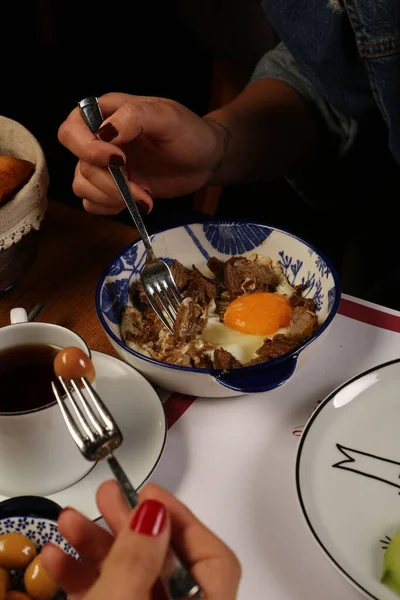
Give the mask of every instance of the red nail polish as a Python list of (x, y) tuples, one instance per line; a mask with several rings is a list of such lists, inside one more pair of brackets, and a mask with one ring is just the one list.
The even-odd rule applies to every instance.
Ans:
[(149, 213), (150, 209), (149, 205), (145, 202), (141, 200), (137, 200), (136, 202), (140, 211), (141, 212), (146, 215)]
[(68, 506), (65, 507), (61, 509), (63, 510), (60, 511), (59, 516), (60, 516), (65, 513), (72, 510), (75, 510)]
[(160, 535), (165, 526), (167, 514), (166, 509), (161, 503), (155, 500), (146, 500), (137, 509), (130, 524), (130, 529), (137, 533), (154, 537)]
[(74, 509), (71, 508), (67, 506), (67, 507), (62, 508), (62, 509), (59, 514), (57, 520), (61, 518), (61, 516), (62, 516), (67, 513), (74, 510)]
[(116, 128), (110, 123), (108, 123), (103, 126), (99, 128), (96, 134), (103, 141), (107, 142), (111, 142), (114, 138), (118, 136), (118, 132)]
[(119, 155), (111, 155), (109, 159), (109, 162), (110, 166), (115, 166), (120, 167), (124, 166), (125, 163), (123, 157)]

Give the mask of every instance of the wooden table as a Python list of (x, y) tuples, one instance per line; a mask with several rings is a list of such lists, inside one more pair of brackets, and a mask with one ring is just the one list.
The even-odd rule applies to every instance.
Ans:
[(9, 311), (15, 307), (22, 307), (29, 310), (34, 303), (41, 302), (46, 305), (38, 320), (59, 324), (69, 328), (81, 335), (92, 349), (116, 355), (98, 320), (95, 309), (95, 290), (98, 279), (109, 262), (116, 253), (138, 237), (137, 229), (104, 217), (93, 216), (78, 208), (68, 206), (51, 200), (40, 231), (38, 257), (31, 269), (12, 291), (0, 299), (0, 327), (9, 324)]

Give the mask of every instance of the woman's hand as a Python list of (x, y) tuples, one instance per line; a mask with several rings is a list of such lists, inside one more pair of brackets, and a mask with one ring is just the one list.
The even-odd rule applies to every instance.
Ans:
[(111, 93), (98, 98), (105, 121), (95, 137), (86, 126), (78, 108), (74, 109), (60, 127), (58, 136), (61, 143), (80, 159), (76, 168), (73, 189), (76, 195), (84, 199), (84, 207), (90, 212), (98, 214), (116, 214), (124, 208), (124, 204), (107, 169), (109, 165), (124, 166), (132, 193), (145, 212), (151, 209), (152, 197), (165, 198), (188, 194), (204, 186), (210, 178), (214, 168), (219, 164), (224, 152), (224, 129), (213, 123), (201, 118), (183, 106), (171, 100), (149, 97), (141, 97), (118, 93)]
[(107, 523), (116, 537), (72, 509), (63, 510), (58, 523), (60, 532), (77, 551), (82, 559), (80, 563), (49, 543), (42, 551), (43, 563), (50, 576), (58, 582), (73, 600), (146, 600), (165, 597), (160, 591), (158, 579), (171, 538), (198, 583), (204, 591), (204, 600), (235, 600), (238, 588), (241, 572), (238, 560), (229, 548), (201, 523), (187, 508), (168, 492), (154, 485), (147, 485), (140, 494), (140, 505), (131, 514), (115, 481), (108, 481), (99, 488), (97, 497), (98, 505)]

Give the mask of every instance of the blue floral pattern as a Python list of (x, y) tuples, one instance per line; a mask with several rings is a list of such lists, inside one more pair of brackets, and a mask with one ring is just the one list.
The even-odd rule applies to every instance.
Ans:
[[(40, 518), (24, 517), (14, 517), (0, 520), (0, 535), (11, 533), (21, 533), (33, 541), (39, 553), (45, 543), (51, 542), (56, 545), (69, 555), (79, 560), (79, 556), (76, 552), (70, 545), (61, 535), (58, 531), (57, 525), (52, 521)], [(13, 589), (18, 589), (23, 590), (23, 573), (11, 571), (13, 579)], [(55, 600), (66, 600), (65, 594), (61, 592), (57, 595)]]
[(118, 275), (124, 270), (125, 266), (123, 261), (122, 258), (118, 257), (112, 264), (110, 267), (110, 271), (109, 271), (111, 276), (116, 276)]
[(128, 302), (128, 297), (129, 279), (125, 278), (126, 279), (120, 279), (108, 282), (103, 287), (101, 297), (102, 309), (109, 320), (114, 323), (120, 323), (121, 315), (123, 309)]
[(37, 524), (37, 529), (39, 533), (42, 533), (43, 531), (46, 527), (46, 522), (42, 521), (38, 521)]
[(109, 266), (109, 275), (115, 277), (121, 274), (122, 272), (127, 271), (134, 269), (137, 262), (138, 246), (136, 245), (132, 245), (126, 249), (123, 255), (117, 256), (113, 263)]
[(322, 258), (318, 256), (316, 262), (315, 260), (315, 264), (318, 270), (322, 277), (324, 277), (328, 278), (331, 272), (330, 268), (328, 267), (326, 263)]
[(19, 518), (17, 522), (18, 531), (21, 531), (25, 530), (28, 525), (27, 520), (26, 518)]
[(23, 531), (23, 534), (37, 543), (38, 552), (44, 544), (49, 541), (56, 544), (62, 549), (78, 559), (77, 553), (71, 547), (63, 537), (59, 534), (57, 526), (54, 522), (46, 519), (27, 517), (12, 517), (0, 521), (0, 535), (13, 532), (19, 533)]
[(315, 291), (313, 296), (312, 297), (316, 305), (316, 310), (319, 311), (321, 310), (324, 295), (322, 291), (322, 284), (320, 279), (318, 279), (315, 283)]
[(295, 259), (288, 255), (287, 256), (283, 250), (279, 252), (280, 259), (280, 263), (284, 271), (284, 273), (288, 280), (291, 285), (295, 285), (297, 276), (300, 270), (303, 265), (303, 261), (299, 259)]
[(206, 238), (213, 248), (224, 254), (231, 255), (239, 255), (258, 247), (268, 238), (272, 231), (269, 227), (253, 224), (225, 222), (222, 221), (218, 223), (208, 223), (204, 224), (203, 229)]
[(336, 296), (336, 291), (335, 286), (328, 291), (328, 311), (329, 313), (332, 309), (335, 302)]

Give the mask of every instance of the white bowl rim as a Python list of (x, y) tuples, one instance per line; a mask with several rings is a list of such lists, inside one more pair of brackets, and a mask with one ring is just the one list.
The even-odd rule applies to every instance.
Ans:
[[(241, 219), (219, 219), (202, 223), (196, 222), (160, 230), (153, 233), (152, 237), (184, 227), (202, 226), (210, 224), (244, 224), (267, 228), (293, 238), (309, 248), (325, 261), (331, 272), (335, 286), (335, 300), (331, 311), (324, 322), (312, 336), (292, 351), (272, 360), (256, 365), (238, 368), (234, 372), (246, 373), (250, 374), (257, 371), (269, 370), (292, 358), (297, 358), (300, 353), (326, 330), (336, 315), (338, 310), (341, 298), (341, 288), (339, 276), (331, 261), (317, 247), (298, 236), (282, 229), (263, 223)], [(175, 370), (211, 375), (217, 377), (222, 374), (224, 370), (212, 369), (204, 369), (177, 365), (159, 361), (130, 348), (111, 331), (100, 308), (100, 300), (102, 287), (109, 273), (109, 269), (114, 263), (116, 259), (123, 255), (129, 249), (138, 245), (143, 240), (139, 239), (127, 245), (111, 259), (98, 280), (95, 293), (95, 307), (98, 318), (107, 335), (111, 337), (113, 341), (125, 351), (138, 358), (158, 366)]]

